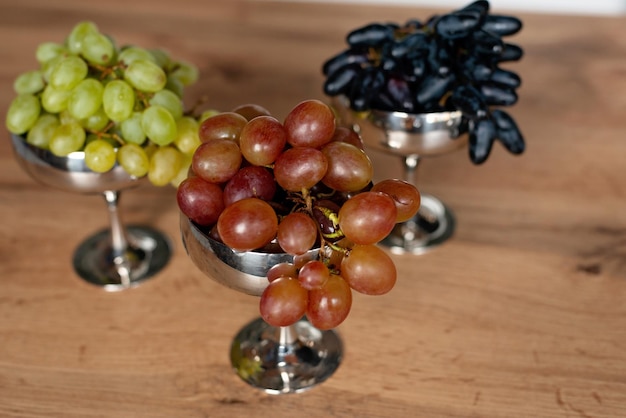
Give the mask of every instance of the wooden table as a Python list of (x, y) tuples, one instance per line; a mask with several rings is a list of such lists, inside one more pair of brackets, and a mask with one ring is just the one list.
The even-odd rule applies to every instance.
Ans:
[[(0, 411), (1, 417), (550, 417), (626, 417), (626, 31), (626, 19), (529, 15), (521, 15), (526, 27), (515, 39), (527, 52), (515, 69), (523, 78), (519, 104), (510, 109), (526, 136), (528, 152), (516, 158), (497, 145), (486, 164), (474, 167), (464, 151), (424, 161), (418, 187), (441, 198), (453, 208), (459, 224), (452, 241), (423, 256), (394, 256), (401, 277), (392, 293), (382, 297), (356, 296), (350, 317), (338, 329), (345, 344), (345, 358), (336, 374), (322, 385), (300, 395), (270, 396), (246, 386), (229, 368), (228, 353), (231, 340), (238, 328), (258, 315), (257, 300), (222, 287), (203, 276), (188, 259), (180, 241), (174, 189), (145, 186), (123, 194), (121, 203), (125, 222), (149, 224), (169, 234), (175, 246), (172, 260), (156, 278), (131, 291), (107, 293), (80, 280), (72, 270), (71, 253), (83, 238), (108, 224), (102, 198), (60, 192), (40, 186), (23, 172), (12, 155), (7, 134), (0, 144)], [(1, 0), (0, 5), (0, 112), (6, 113), (14, 77), (35, 67), (34, 50), (41, 41), (61, 41), (78, 20), (92, 20), (120, 42), (163, 48), (201, 67), (201, 80), (188, 95), (190, 103), (206, 95), (208, 105), (225, 110), (248, 101), (264, 105), (280, 118), (301, 99), (322, 97), (320, 63), (344, 47), (344, 33), (368, 21), (398, 21), (431, 15), (435, 10), (235, 0), (224, 2), (196, 0), (158, 1)], [(379, 176), (400, 176), (400, 161), (372, 153)]]

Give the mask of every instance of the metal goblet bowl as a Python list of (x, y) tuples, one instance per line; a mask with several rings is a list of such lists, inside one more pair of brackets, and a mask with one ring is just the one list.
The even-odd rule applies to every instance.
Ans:
[(27, 143), (23, 136), (12, 134), (11, 141), (16, 158), (20, 166), (35, 180), (42, 184), (62, 191), (83, 194), (100, 194), (104, 196), (109, 214), (109, 227), (90, 236), (80, 243), (74, 253), (73, 260), (73, 268), (82, 279), (107, 291), (116, 291), (133, 287), (156, 274), (168, 263), (171, 255), (171, 245), (168, 238), (159, 231), (147, 226), (134, 225), (127, 227), (123, 225), (118, 212), (118, 202), (120, 191), (139, 184), (145, 178), (138, 178), (127, 173), (124, 168), (117, 164), (108, 172), (98, 173), (89, 169), (85, 162), (85, 153), (81, 151), (73, 152), (66, 156), (57, 156), (49, 151)]
[[(304, 318), (289, 327), (272, 327), (260, 317), (245, 325), (234, 337), (231, 347), (230, 358), (233, 369), (241, 379), (253, 387), (260, 389), (269, 394), (299, 393), (314, 387), (329, 378), (339, 366), (343, 355), (342, 341), (334, 330), (319, 330)], [(267, 273), (274, 266), (280, 263), (300, 263), (317, 257), (320, 249), (313, 249), (302, 255), (294, 257), (281, 251), (277, 245), (254, 251), (236, 251), (224, 244), (212, 238), (203, 230), (181, 213), (180, 224), (182, 240), (187, 253), (197, 268), (209, 278), (224, 286), (249, 295), (260, 296), (268, 285)]]
[[(402, 157), (405, 181), (416, 185), (416, 170), (423, 157), (432, 157), (450, 153), (467, 145), (468, 137), (465, 133), (463, 114), (459, 111), (446, 111), (416, 114), (397, 111), (389, 111), (374, 109), (363, 112), (357, 112), (351, 109), (348, 99), (342, 96), (332, 98), (332, 105), (337, 113), (340, 123), (351, 128), (360, 134), (366, 148)], [(381, 244), (389, 248), (392, 252), (421, 254), (448, 240), (452, 236), (455, 226), (455, 219), (451, 210), (438, 197), (425, 193), (420, 190), (421, 198), (421, 206), (417, 215), (409, 221), (399, 224)]]

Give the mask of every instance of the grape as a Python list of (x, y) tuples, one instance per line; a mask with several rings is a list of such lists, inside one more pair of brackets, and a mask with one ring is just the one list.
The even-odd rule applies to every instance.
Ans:
[(255, 104), (243, 104), (245, 105), (240, 105), (234, 108), (231, 112), (237, 113), (245, 117), (249, 121), (254, 118), (258, 116), (271, 116), (271, 113), (265, 108), (259, 105)]
[(104, 131), (108, 124), (109, 124), (110, 120), (104, 111), (102, 105), (95, 113), (87, 118), (80, 121), (81, 125), (87, 130), (95, 132), (99, 132)]
[(140, 145), (144, 143), (146, 139), (146, 134), (142, 127), (143, 112), (133, 112), (131, 116), (124, 120), (120, 124), (120, 130), (122, 135), (127, 142), (128, 143), (132, 143)]
[(87, 75), (88, 71), (88, 66), (80, 57), (69, 55), (71, 56), (64, 57), (55, 64), (50, 73), (49, 82), (52, 87), (62, 90), (70, 90), (80, 83)]
[(335, 127), (335, 117), (330, 107), (318, 100), (306, 100), (294, 107), (285, 118), (284, 125), (287, 135), (287, 142), (293, 146), (307, 146), (315, 148), (319, 147), (330, 141), (334, 133)]
[(324, 176), (328, 168), (328, 163), (323, 153), (318, 149), (306, 147), (295, 147), (284, 151), (276, 160), (274, 166), (274, 175), (279, 185), (286, 190), (297, 192), (310, 188), (320, 181)]
[(282, 152), (287, 140), (287, 135), (285, 129), (279, 121), (270, 116), (259, 116), (248, 122), (241, 131), (239, 137), (239, 143), (242, 154), (248, 162), (254, 165), (262, 166), (272, 164)]
[(247, 198), (238, 201), (225, 208), (219, 217), (217, 224), (218, 233), (223, 242), (230, 247), (239, 251), (247, 251), (263, 247), (273, 240), (276, 235), (278, 224), (278, 220), (273, 208), (266, 202), (257, 198)]
[(314, 220), (307, 214), (300, 212), (293, 212), (282, 218), (278, 226), (277, 233), (277, 241), (281, 248), (287, 253), (295, 255), (303, 254), (313, 247), (317, 240), (318, 234), (318, 230)]
[(327, 281), (321, 287), (309, 291), (309, 299), (306, 311), (306, 315), (311, 324), (316, 328), (323, 330), (334, 328), (343, 322), (349, 314), (352, 303), (352, 296), (351, 289), (345, 280), (340, 275), (331, 274)]
[(14, 90), (18, 95), (25, 94), (34, 94), (44, 90), (45, 84), (42, 71), (38, 70), (34, 70), (23, 73), (16, 78), (13, 85)]
[(214, 183), (224, 183), (231, 179), (240, 168), (242, 160), (242, 156), (238, 146), (232, 141), (225, 139), (220, 139), (202, 143), (196, 150), (193, 156), (192, 163), (192, 168), (195, 174), (207, 181)]
[(166, 74), (159, 65), (152, 61), (144, 59), (137, 59), (129, 64), (124, 73), (124, 78), (130, 85), (139, 90), (145, 92), (156, 92), (164, 88), (167, 80)]
[(148, 50), (135, 46), (131, 46), (124, 49), (119, 53), (118, 58), (118, 62), (128, 65), (135, 61), (140, 59), (143, 60), (153, 61), (156, 62), (156, 60), (152, 54)]
[(247, 120), (242, 115), (232, 112), (223, 112), (212, 116), (206, 119), (201, 123), (199, 131), (199, 137), (202, 142), (206, 142), (217, 139), (228, 139), (238, 143), (239, 139), (239, 136), (243, 127), (247, 124)]
[(199, 225), (204, 225), (209, 226), (215, 224), (225, 207), (222, 189), (216, 184), (207, 182), (198, 177), (193, 177), (185, 179), (181, 182), (177, 189), (177, 202), (181, 212)]
[(302, 266), (297, 277), (302, 287), (308, 290), (321, 289), (330, 277), (330, 271), (326, 265), (320, 260), (311, 260)]
[(397, 209), (397, 214), (396, 223), (404, 222), (416, 215), (421, 203), (421, 197), (418, 190), (411, 184), (405, 181), (397, 179), (386, 179), (374, 184), (370, 191), (373, 191), (385, 193), (392, 197)]
[(135, 93), (132, 87), (126, 82), (122, 80), (114, 80), (106, 84), (103, 92), (102, 103), (105, 112), (110, 119), (116, 122), (121, 122), (130, 117), (133, 113), (135, 102)]
[(191, 85), (197, 81), (199, 77), (199, 73), (197, 68), (195, 65), (182, 61), (178, 61), (176, 67), (170, 74), (170, 76), (180, 81), (183, 86)]
[(58, 89), (51, 85), (47, 85), (44, 89), (41, 98), (41, 106), (45, 110), (50, 113), (59, 113), (65, 110), (67, 107), (71, 93), (71, 91)]
[(158, 105), (153, 105), (144, 110), (141, 121), (141, 128), (149, 139), (156, 144), (161, 146), (165, 146), (173, 142), (177, 136), (177, 129), (176, 120), (169, 110), (162, 106)]
[(395, 225), (397, 217), (397, 210), (393, 199), (388, 195), (384, 193), (368, 191), (360, 193), (346, 201), (338, 213), (338, 218), (341, 229), (347, 238), (356, 244), (373, 244), (378, 242), (387, 236), (391, 231)]
[(335, 141), (327, 144), (321, 149), (328, 162), (328, 168), (326, 173), (322, 180), (323, 183), (333, 189), (347, 192), (361, 190), (369, 184), (373, 176), (373, 167), (369, 158), (365, 152), (355, 146), (345, 142), (339, 142)]
[(81, 150), (85, 142), (86, 136), (84, 129), (79, 124), (74, 122), (64, 124), (60, 124), (54, 131), (49, 142), (49, 148), (52, 153), (58, 156), (64, 157), (73, 152)]
[(182, 117), (183, 113), (183, 105), (180, 99), (180, 97), (171, 91), (166, 89), (155, 92), (149, 102), (150, 106), (159, 105), (167, 109), (171, 113), (175, 120), (177, 120)]
[(42, 64), (52, 59), (66, 54), (68, 51), (65, 46), (58, 43), (52, 42), (45, 42), (38, 45), (36, 49), (35, 55), (38, 62)]
[(224, 201), (227, 206), (239, 200), (250, 197), (256, 197), (266, 201), (271, 201), (276, 193), (277, 187), (273, 176), (267, 168), (258, 166), (246, 166), (237, 171), (224, 187)]
[(6, 118), (6, 126), (9, 131), (15, 134), (21, 135), (33, 127), (39, 117), (41, 110), (41, 106), (37, 97), (31, 94), (22, 94), (13, 99), (9, 107)]
[(83, 21), (75, 25), (69, 35), (66, 41), (66, 44), (70, 52), (74, 54), (79, 54), (82, 49), (82, 44), (86, 36), (91, 33), (96, 33), (99, 31), (96, 25), (92, 22), (87, 21)]
[(179, 150), (185, 154), (191, 155), (201, 143), (198, 132), (199, 123), (194, 117), (184, 116), (176, 120), (177, 136), (174, 143)]
[(267, 273), (267, 278), (270, 283), (280, 277), (284, 277), (297, 278), (298, 276), (297, 267), (291, 263), (284, 262), (276, 264), (269, 269)]
[(85, 119), (96, 113), (100, 108), (102, 104), (102, 96), (104, 89), (102, 83), (95, 79), (91, 78), (88, 78), (81, 81), (71, 92), (67, 104), (67, 110), (72, 116), (78, 119)]
[(149, 169), (147, 175), (152, 184), (159, 186), (167, 185), (174, 177), (177, 174), (182, 162), (182, 156), (178, 150), (172, 147), (160, 147), (151, 155)]
[(80, 50), (81, 48), (81, 54), (89, 63), (99, 65), (106, 65), (111, 62), (114, 57), (115, 51), (115, 47), (108, 37), (98, 32), (91, 32), (86, 34), (81, 43)]
[(356, 147), (361, 150), (364, 150), (364, 144), (362, 138), (353, 130), (346, 127), (341, 126), (337, 126), (331, 140), (333, 142), (344, 142), (352, 145)]
[(260, 300), (260, 312), (263, 319), (270, 325), (278, 327), (283, 326), (288, 326), (298, 321), (304, 315), (307, 308), (308, 298), (308, 293), (306, 289), (302, 287), (297, 279), (286, 277), (279, 277), (268, 284), (263, 293)]
[(117, 154), (117, 160), (127, 173), (136, 177), (143, 177), (148, 173), (150, 166), (150, 161), (144, 149), (138, 145), (133, 143), (127, 143), (119, 148)]
[(341, 274), (353, 290), (369, 295), (381, 295), (389, 292), (395, 284), (397, 275), (395, 266), (391, 258), (382, 249), (375, 245), (355, 245), (343, 259), (341, 263)]
[(59, 124), (59, 120), (55, 115), (49, 114), (42, 114), (28, 132), (25, 140), (30, 144), (43, 149), (48, 149), (50, 138), (56, 128)]
[(87, 144), (84, 149), (85, 155), (85, 165), (93, 171), (101, 173), (109, 171), (116, 163), (116, 151), (112, 145), (103, 139), (95, 139)]

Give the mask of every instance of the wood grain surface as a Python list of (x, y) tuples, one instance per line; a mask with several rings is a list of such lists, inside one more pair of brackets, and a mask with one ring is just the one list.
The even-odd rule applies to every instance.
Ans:
[[(514, 68), (523, 78), (519, 103), (510, 110), (526, 136), (527, 152), (515, 158), (497, 144), (486, 164), (472, 166), (465, 150), (423, 161), (417, 187), (441, 198), (454, 209), (458, 224), (452, 240), (423, 256), (394, 255), (400, 277), (392, 293), (379, 297), (356, 296), (350, 316), (338, 329), (346, 347), (345, 358), (335, 375), (318, 387), (298, 395), (270, 396), (249, 387), (231, 372), (228, 356), (230, 342), (239, 328), (258, 315), (258, 300), (223, 288), (202, 275), (186, 256), (178, 231), (178, 211), (173, 188), (140, 187), (122, 194), (121, 205), (125, 222), (149, 224), (167, 233), (175, 247), (172, 260), (156, 278), (133, 290), (108, 294), (80, 280), (72, 270), (71, 256), (80, 240), (108, 224), (102, 198), (61, 192), (40, 186), (18, 167), (6, 132), (0, 146), (0, 415), (4, 417), (411, 417), (486, 417), (626, 418), (626, 19), (523, 14), (524, 30), (514, 38), (527, 54)], [(187, 95), (188, 106), (203, 98), (209, 106), (225, 110), (247, 102), (262, 104), (280, 118), (300, 100), (323, 98), (321, 63), (344, 47), (344, 33), (369, 21), (397, 21), (427, 17), (439, 10), (411, 8), (232, 0), (228, 2), (196, 0), (160, 1), (0, 0), (0, 112), (4, 115), (13, 96), (12, 82), (19, 73), (36, 68), (34, 49), (43, 41), (61, 41), (78, 20), (92, 20), (122, 43), (165, 48), (178, 58), (189, 60), (201, 68), (201, 79)], [(400, 159), (372, 152), (378, 177), (401, 176)]]

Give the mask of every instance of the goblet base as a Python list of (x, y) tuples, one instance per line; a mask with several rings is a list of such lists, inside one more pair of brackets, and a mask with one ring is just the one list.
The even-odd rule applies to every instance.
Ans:
[(408, 221), (397, 225), (387, 238), (381, 241), (381, 245), (389, 249), (391, 252), (399, 254), (405, 253), (422, 254), (441, 244), (450, 238), (453, 234), (455, 227), (455, 219), (450, 209), (439, 199), (431, 195), (421, 193), (421, 204), (417, 215)]
[(168, 262), (171, 256), (171, 243), (163, 233), (146, 226), (128, 226), (126, 230), (128, 246), (124, 254), (118, 255), (114, 254), (111, 245), (111, 234), (109, 229), (103, 230), (91, 236), (81, 243), (74, 253), (73, 262), (74, 269), (80, 277), (89, 283), (101, 287), (106, 291), (118, 291), (137, 286), (161, 270)]
[(305, 318), (290, 327), (284, 328), (270, 326), (261, 317), (244, 326), (236, 336), (231, 347), (231, 363), (235, 371), (245, 382), (270, 394), (282, 394), (303, 392), (328, 379), (339, 366), (343, 353), (342, 343), (337, 333), (332, 330), (321, 331), (312, 326)]

